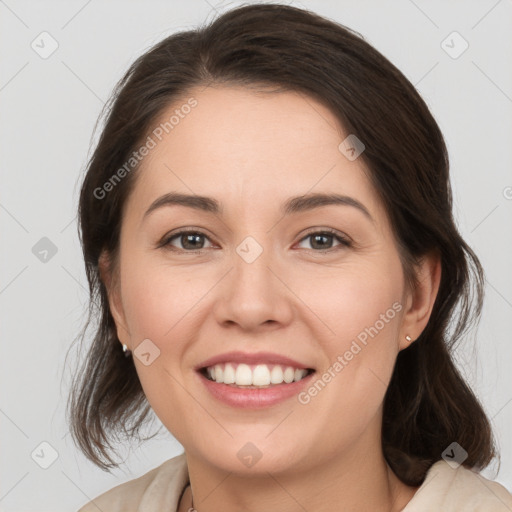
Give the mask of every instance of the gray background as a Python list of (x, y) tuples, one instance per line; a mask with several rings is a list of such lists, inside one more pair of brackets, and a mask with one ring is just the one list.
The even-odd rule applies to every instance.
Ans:
[[(1, 335), (3, 356), (0, 360), (0, 431), (2, 447), (0, 478), (0, 511), (71, 511), (113, 486), (141, 475), (183, 450), (181, 446), (166, 430), (156, 439), (120, 452), (126, 457), (126, 464), (110, 476), (92, 465), (75, 448), (68, 433), (63, 411), (75, 352), (65, 363), (64, 357), (83, 324), (88, 295), (75, 218), (80, 179), (87, 160), (94, 123), (113, 86), (134, 59), (153, 44), (175, 31), (188, 29), (242, 2), (220, 2), (211, 0), (165, 1), (28, 1), (0, 0), (0, 45), (1, 159), (0, 214), (2, 261), (0, 272)], [(292, 4), (305, 6), (358, 31), (408, 77), (426, 100), (445, 135), (450, 153), (455, 214), (461, 232), (481, 260), (486, 272), (486, 302), (480, 327), (457, 353), (458, 362), (492, 419), (503, 460), (498, 475), (496, 463), (482, 473), (512, 488), (512, 397), (511, 360), (512, 273), (510, 265), (512, 250), (512, 58), (512, 0), (456, 1), (397, 0), (393, 2), (303, 0)], [(56, 51), (44, 60), (31, 46), (33, 40), (43, 50), (40, 33), (46, 30), (59, 45)], [(58, 251), (43, 262), (36, 254), (49, 243), (40, 239), (47, 237)], [(467, 50), (455, 59), (462, 40), (446, 38), (455, 30), (470, 44)], [(45, 52), (51, 48), (49, 39), (45, 39)], [(452, 57), (444, 50), (450, 44)]]

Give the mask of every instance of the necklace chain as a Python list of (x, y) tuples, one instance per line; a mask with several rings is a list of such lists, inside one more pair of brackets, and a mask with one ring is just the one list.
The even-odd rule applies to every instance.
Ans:
[(192, 490), (190, 484), (190, 482), (188, 485), (190, 489), (191, 497), (191, 508), (190, 512), (197, 512), (194, 506), (193, 499)]
[(192, 511), (190, 512), (197, 512), (197, 511), (194, 506), (193, 500), (192, 489), (191, 492), (191, 507)]

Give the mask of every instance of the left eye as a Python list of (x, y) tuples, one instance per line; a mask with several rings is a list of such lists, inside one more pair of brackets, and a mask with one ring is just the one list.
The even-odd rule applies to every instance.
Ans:
[[(346, 247), (350, 246), (350, 241), (341, 236), (329, 231), (324, 231), (322, 232), (317, 232), (311, 233), (304, 237), (300, 242), (302, 242), (308, 239), (311, 239), (311, 245), (313, 249), (329, 250), (341, 245)], [(332, 244), (333, 240), (337, 240), (339, 242), (338, 245), (333, 247)], [(331, 245), (327, 248), (326, 245)], [(328, 244), (330, 240), (331, 244)]]

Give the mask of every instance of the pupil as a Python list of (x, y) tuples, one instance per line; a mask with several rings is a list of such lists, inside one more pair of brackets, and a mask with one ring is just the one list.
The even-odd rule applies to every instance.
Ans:
[[(191, 246), (187, 247), (189, 248), (196, 249), (199, 247), (192, 242), (199, 242), (202, 235), (187, 234), (189, 235), (184, 235), (185, 242), (183, 245), (186, 249), (188, 244), (192, 241)], [(182, 239), (182, 244), (183, 242), (183, 237)]]
[[(332, 238), (332, 235), (316, 235), (313, 237), (313, 241), (312, 246), (315, 247), (315, 245), (318, 239), (322, 239), (324, 240)], [(325, 244), (320, 244), (319, 248), (325, 248)]]

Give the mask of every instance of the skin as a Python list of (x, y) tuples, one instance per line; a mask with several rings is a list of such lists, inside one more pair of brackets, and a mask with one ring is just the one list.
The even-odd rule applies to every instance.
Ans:
[[(430, 254), (417, 269), (421, 283), (415, 291), (407, 290), (393, 232), (382, 204), (365, 173), (362, 159), (348, 160), (337, 147), (347, 135), (329, 109), (305, 95), (289, 92), (265, 94), (238, 87), (222, 86), (190, 90), (199, 103), (144, 159), (132, 194), (128, 198), (122, 222), (119, 264), (111, 275), (104, 252), (100, 264), (120, 342), (135, 350), (141, 341), (149, 338), (161, 353), (148, 367), (134, 356), (135, 367), (148, 400), (158, 417), (185, 449), (191, 483), (180, 503), (180, 512), (190, 508), (192, 492), (198, 512), (233, 512), (241, 510), (280, 512), (343, 510), (402, 511), (417, 489), (403, 484), (386, 464), (381, 447), (382, 404), (398, 352), (408, 346), (407, 335), (415, 340), (426, 326), (439, 287), (440, 259)], [(263, 410), (243, 410), (224, 405), (209, 394), (192, 368), (211, 356), (233, 350), (276, 352), (304, 362), (322, 374), (366, 327), (373, 325), (397, 301), (403, 307), (308, 404), (300, 404), (295, 397)], [(355, 207), (332, 205), (283, 216), (279, 207), (289, 198), (313, 191), (349, 195), (364, 204), (375, 221), (370, 221)], [(167, 206), (156, 210), (143, 220), (144, 213), (158, 196), (173, 191), (214, 197), (222, 204), (222, 216), (181, 206)], [(254, 262), (248, 264), (235, 250), (248, 235), (254, 238), (264, 250)], [(186, 237), (177, 237), (166, 247), (156, 247), (163, 237), (182, 228), (194, 229), (207, 235), (188, 247)], [(236, 453), (249, 441), (263, 454), (260, 460), (250, 468), (241, 463)], [(352, 241), (352, 247), (343, 246), (334, 236), (315, 245), (313, 234), (330, 227)], [(167, 120), (177, 104), (161, 115)]]

